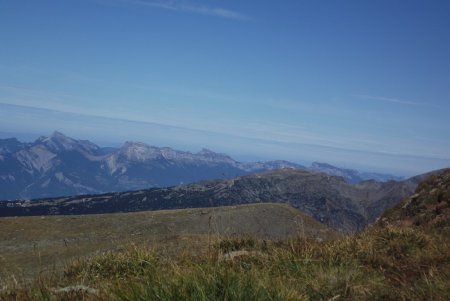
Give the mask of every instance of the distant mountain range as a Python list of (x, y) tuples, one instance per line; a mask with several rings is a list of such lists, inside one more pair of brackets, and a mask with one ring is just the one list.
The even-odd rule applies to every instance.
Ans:
[(391, 175), (363, 173), (348, 169), (341, 169), (325, 163), (313, 163), (310, 168), (287, 161), (274, 161), (245, 163), (239, 162), (224, 154), (217, 153), (204, 149), (197, 153), (179, 151), (166, 147), (156, 147), (137, 142), (126, 142), (121, 148), (102, 148), (89, 141), (73, 139), (55, 131), (50, 137), (43, 136), (31, 143), (23, 143), (14, 138), (0, 139), (0, 199), (24, 199), (124, 191), (135, 190), (153, 187), (165, 187), (211, 179), (228, 179), (254, 173), (284, 168), (318, 171), (342, 177), (351, 184), (370, 179), (383, 181), (399, 179)]
[(300, 165), (285, 161), (278, 161), (247, 163), (238, 162), (226, 155), (216, 153), (206, 149), (194, 154), (189, 152), (178, 151), (167, 147), (160, 148), (136, 142), (126, 142), (121, 148), (102, 148), (86, 140), (76, 140), (55, 131), (51, 136), (38, 138), (34, 143), (23, 143), (14, 138), (0, 140), (0, 199), (32, 198), (107, 192), (133, 190), (152, 187), (162, 187), (194, 182), (201, 180), (210, 179), (230, 178), (256, 172), (287, 167), (292, 168), (305, 168)]
[(359, 230), (369, 223), (373, 222), (386, 209), (394, 206), (414, 192), (418, 183), (428, 175), (417, 176), (401, 182), (391, 181), (387, 182), (367, 181), (356, 184), (347, 183), (342, 177), (332, 176), (322, 173), (291, 169), (281, 169), (224, 180), (207, 181), (168, 188), (157, 188), (117, 193), (110, 193), (98, 195), (89, 195), (27, 201), (6, 201), (0, 202), (0, 216), (30, 215), (79, 214), (90, 214), (168, 209), (226, 206), (253, 203), (287, 203), (318, 220), (339, 231), (348, 232)]
[(404, 179), (403, 177), (395, 176), (388, 174), (377, 173), (367, 172), (361, 172), (351, 169), (340, 168), (326, 163), (313, 162), (309, 170), (323, 172), (330, 175), (343, 177), (347, 182), (352, 183), (357, 183), (368, 180), (374, 180), (382, 182), (390, 181), (391, 180), (400, 181)]

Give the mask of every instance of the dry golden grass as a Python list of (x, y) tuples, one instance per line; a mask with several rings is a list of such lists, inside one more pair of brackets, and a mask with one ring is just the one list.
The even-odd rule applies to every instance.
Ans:
[[(291, 215), (297, 212), (289, 207), (277, 205), (268, 211), (278, 211), (277, 218), (267, 215), (268, 207), (261, 205), (217, 209), (221, 216), (230, 216), (227, 226), (212, 222), (211, 213), (203, 209), (171, 212), (142, 213), (129, 215), (117, 215), (82, 217), (64, 217), (78, 222), (72, 224), (67, 222), (53, 229), (34, 228), (38, 223), (30, 223), (16, 239), (23, 242), (32, 235), (42, 243), (48, 240), (49, 252), (64, 252), (66, 245), (51, 249), (53, 240), (60, 241), (57, 234), (79, 239), (70, 253), (60, 253), (65, 260), (61, 269), (48, 269), (38, 274), (30, 281), (23, 281), (15, 271), (2, 265), (0, 293), (0, 300), (243, 300), (450, 300), (450, 238), (444, 232), (421, 228), (372, 227), (358, 234), (337, 238), (336, 234), (322, 226), (313, 231), (307, 226), (319, 226), (301, 215)], [(94, 226), (100, 227), (91, 230), (96, 235), (90, 236), (85, 233), (85, 242), (74, 232)], [(10, 254), (17, 264), (27, 264), (30, 259), (25, 252), (21, 255)], [(149, 226), (144, 235), (119, 239), (121, 233), (139, 233), (145, 225)], [(57, 253), (40, 253), (41, 266)], [(290, 232), (285, 229), (287, 216), (293, 221)], [(231, 226), (240, 224), (240, 233), (229, 231)], [(265, 225), (268, 233), (250, 231)], [(160, 236), (150, 236), (152, 226), (158, 229)], [(333, 239), (321, 242), (316, 239), (319, 234)], [(169, 226), (183, 234), (177, 236), (167, 230)], [(41, 225), (51, 226), (60, 221), (49, 223), (46, 216)], [(250, 218), (256, 214), (263, 214), (256, 221)], [(8, 222), (19, 226), (19, 218)], [(197, 221), (206, 221), (206, 226), (198, 226)], [(274, 238), (281, 233), (287, 234), (281, 239)], [(92, 244), (88, 245), (88, 237), (92, 237)], [(16, 244), (17, 251), (24, 248)], [(241, 217), (236, 218), (237, 211)]]
[(176, 255), (188, 249), (192, 254), (200, 254), (206, 252), (205, 248), (212, 236), (237, 236), (247, 235), (262, 239), (283, 239), (300, 235), (325, 240), (338, 234), (295, 209), (289, 206), (280, 204), (255, 204), (251, 205), (198, 209), (171, 210), (97, 215), (0, 218), (0, 275), (12, 275), (19, 279), (33, 278), (38, 272), (58, 270), (74, 259), (109, 251), (119, 250), (125, 246), (132, 244), (158, 249), (161, 254)]
[[(450, 300), (450, 251), (448, 238), (416, 229), (370, 229), (360, 234), (326, 242), (298, 238), (275, 242), (246, 237), (225, 238), (215, 241), (210, 256), (195, 256), (185, 253), (175, 258), (160, 254), (156, 250), (134, 245), (118, 252), (107, 252), (85, 260), (76, 260), (66, 267), (62, 276), (53, 274), (42, 275), (28, 286), (11, 286), (0, 295), (1, 300)], [(237, 256), (225, 256), (233, 253)]]

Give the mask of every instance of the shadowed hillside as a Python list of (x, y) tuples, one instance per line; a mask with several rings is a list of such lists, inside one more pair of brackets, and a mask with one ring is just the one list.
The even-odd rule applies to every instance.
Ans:
[[(450, 299), (450, 236), (443, 231), (448, 227), (446, 216), (448, 211), (448, 191), (450, 180), (448, 170), (431, 177), (420, 184), (416, 194), (401, 205), (384, 214), (381, 221), (359, 233), (321, 242), (316, 239), (309, 239), (309, 234), (281, 240), (260, 239), (259, 232), (253, 236), (216, 235), (213, 240), (202, 240), (202, 236), (191, 236), (190, 245), (182, 241), (182, 236), (167, 241), (165, 251), (149, 248), (147, 244), (133, 244), (119, 248), (110, 248), (105, 252), (97, 253), (90, 257), (73, 261), (65, 267), (63, 273), (42, 273), (30, 284), (19, 283), (11, 272), (4, 274), (0, 300), (205, 300), (391, 300), (433, 300), (442, 301)], [(155, 213), (148, 212), (117, 215), (108, 215), (115, 218), (144, 216), (161, 214), (166, 219), (160, 227), (174, 227), (180, 232), (193, 226), (178, 214), (196, 215), (205, 222), (212, 209), (197, 209)], [(250, 234), (255, 229), (261, 229), (261, 225), (255, 228), (253, 213), (260, 215), (265, 213), (268, 205), (253, 205), (241, 207), (229, 207), (217, 209), (225, 217), (228, 211), (234, 212), (226, 218), (238, 215), (243, 211), (242, 218), (237, 224), (247, 225)], [(267, 229), (279, 229), (280, 222), (265, 214), (259, 221), (266, 225), (272, 225)], [(285, 206), (275, 206), (266, 212), (287, 211), (291, 217), (292, 209)], [(35, 217), (0, 219), (6, 221), (42, 219)], [(308, 219), (300, 216), (306, 226), (299, 227), (308, 233)], [(79, 219), (99, 218), (95, 215), (80, 217), (63, 217)], [(41, 228), (42, 241), (51, 236)], [(181, 246), (182, 253), (172, 251)], [(175, 226), (178, 220), (184, 227)], [(62, 217), (49, 217), (56, 220)]]
[(378, 221), (378, 224), (384, 226), (407, 227), (423, 227), (442, 230), (445, 229), (450, 232), (450, 168), (431, 176), (424, 181), (420, 183), (414, 195), (411, 196), (393, 208), (385, 212)]
[(207, 181), (168, 188), (158, 188), (128, 192), (46, 199), (28, 201), (0, 202), (0, 216), (48, 215), (67, 214), (89, 214), (184, 208), (222, 206), (255, 203), (265, 203), (270, 202), (287, 203), (313, 217), (317, 220), (340, 231), (348, 232), (360, 230), (366, 225), (374, 221), (385, 209), (393, 206), (413, 193), (421, 177), (416, 177), (400, 182), (391, 181), (383, 183), (374, 181), (367, 181), (356, 184), (349, 184), (342, 178), (321, 173), (289, 169), (283, 169), (252, 175), (239, 177), (229, 180)]

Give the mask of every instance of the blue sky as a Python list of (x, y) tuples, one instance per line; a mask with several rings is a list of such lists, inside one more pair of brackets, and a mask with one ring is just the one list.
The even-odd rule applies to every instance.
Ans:
[(58, 130), (76, 138), (87, 139), (105, 145), (117, 145), (127, 140), (136, 140), (159, 146), (170, 146), (185, 150), (196, 151), (203, 147), (230, 154), (239, 159), (285, 159), (305, 164), (318, 160), (346, 167), (411, 175), (450, 165), (450, 2), (445, 0), (315, 1), (231, 1), (84, 0), (70, 1), (0, 0), (0, 135), (39, 135)]

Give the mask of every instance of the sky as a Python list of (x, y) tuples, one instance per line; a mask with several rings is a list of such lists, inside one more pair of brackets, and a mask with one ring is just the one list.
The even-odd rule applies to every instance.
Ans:
[(162, 0), (0, 0), (0, 136), (34, 137), (51, 134), (55, 129), (77, 139), (87, 139), (104, 146), (121, 144), (125, 141), (138, 141), (157, 146), (167, 146), (195, 152), (204, 147), (229, 154), (240, 161), (282, 159), (304, 164), (316, 161), (367, 171), (387, 172), (407, 176), (450, 166), (450, 0), (353, 0), (237, 1)]

